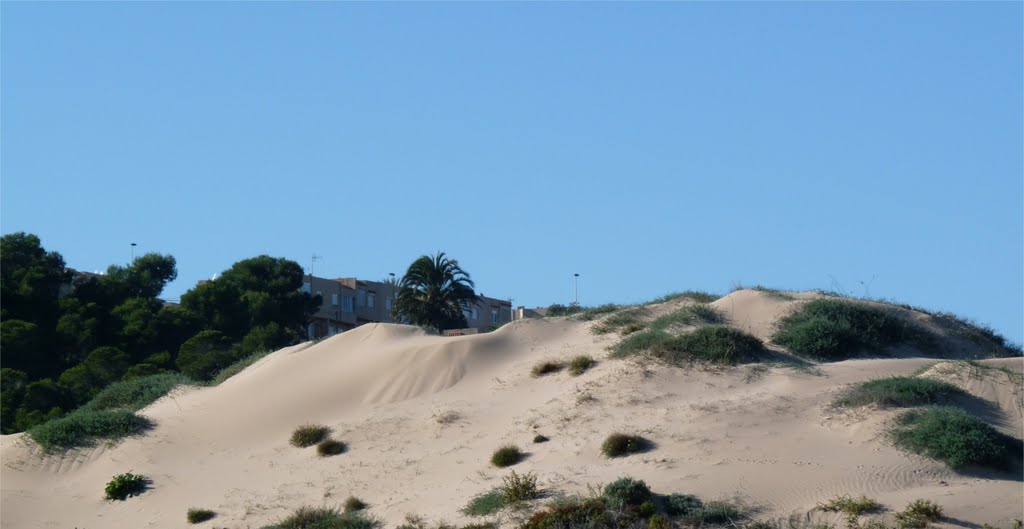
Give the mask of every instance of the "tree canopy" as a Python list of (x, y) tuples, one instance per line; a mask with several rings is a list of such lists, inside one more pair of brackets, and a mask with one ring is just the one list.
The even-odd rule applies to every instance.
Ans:
[(424, 255), (415, 260), (409, 267), (401, 281), (395, 305), (395, 312), (399, 319), (415, 325), (427, 326), (439, 330), (465, 327), (467, 324), (463, 309), (470, 304), (477, 302), (478, 298), (474, 292), (475, 286), (468, 273), (463, 270), (455, 259), (450, 259), (441, 251), (434, 256)]

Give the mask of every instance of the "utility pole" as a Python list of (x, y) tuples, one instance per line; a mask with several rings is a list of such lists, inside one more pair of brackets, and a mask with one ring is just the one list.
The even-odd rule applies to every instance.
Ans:
[(391, 287), (392, 291), (390, 312), (389, 316), (394, 324), (395, 322), (395, 316), (397, 298), (396, 293), (397, 282), (395, 273), (389, 273), (391, 281)]
[(574, 305), (579, 305), (578, 300), (578, 281), (580, 274), (578, 273), (574, 273), (575, 286), (574, 301)]
[(130, 243), (131, 251), (131, 258), (129, 264), (129, 266), (134, 263), (134, 250), (137, 245), (134, 241)]

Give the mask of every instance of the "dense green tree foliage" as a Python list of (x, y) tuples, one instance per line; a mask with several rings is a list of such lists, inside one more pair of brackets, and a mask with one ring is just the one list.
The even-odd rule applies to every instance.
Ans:
[(464, 328), (467, 324), (463, 310), (468, 304), (475, 303), (478, 299), (474, 292), (475, 286), (468, 273), (461, 269), (457, 260), (447, 258), (443, 252), (438, 252), (434, 257), (424, 255), (415, 260), (409, 267), (402, 279), (395, 306), (395, 312), (399, 320), (440, 330), (456, 328)]
[(149, 252), (126, 266), (111, 265), (104, 274), (77, 273), (67, 268), (60, 253), (45, 251), (36, 235), (16, 233), (3, 236), (0, 269), (0, 294), (3, 300), (0, 322), (0, 363), (0, 429), (4, 434), (19, 431), (62, 416), (89, 401), (110, 384), (178, 370), (196, 380), (209, 380), (222, 368), (255, 351), (274, 349), (296, 342), (320, 301), (300, 291), (303, 273), (297, 262), (263, 256), (237, 262), (214, 281), (203, 282), (184, 295), (181, 306), (166, 303), (158, 297), (168, 283), (178, 276), (174, 257)]

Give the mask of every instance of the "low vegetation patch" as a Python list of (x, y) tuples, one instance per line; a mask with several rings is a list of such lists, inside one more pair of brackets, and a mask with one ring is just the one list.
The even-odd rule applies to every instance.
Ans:
[(212, 519), (217, 515), (214, 511), (206, 509), (190, 508), (187, 512), (186, 519), (189, 524), (198, 524)]
[(954, 395), (962, 395), (963, 391), (950, 383), (927, 378), (898, 376), (862, 382), (849, 387), (836, 396), (832, 403), (833, 407), (854, 407), (872, 404), (887, 407), (907, 407), (938, 403)]
[(542, 443), (546, 442), (550, 440), (549, 438), (541, 434), (537, 434), (533, 439), (533, 443)]
[(631, 307), (616, 312), (606, 317), (599, 323), (593, 326), (592, 330), (596, 334), (606, 334), (616, 332), (628, 326), (642, 324), (641, 318), (647, 315), (648, 309), (641, 307)]
[(839, 496), (817, 505), (816, 509), (826, 512), (840, 512), (850, 516), (859, 516), (866, 514), (881, 512), (883, 508), (882, 505), (873, 499), (863, 496), (859, 498), (855, 498), (848, 496)]
[(494, 452), (490, 461), (495, 466), (501, 468), (507, 467), (515, 464), (521, 461), (524, 456), (520, 449), (514, 445), (506, 445), (501, 447)]
[(607, 437), (601, 446), (601, 452), (607, 457), (612, 458), (625, 456), (634, 453), (642, 452), (650, 448), (651, 442), (640, 436), (621, 433), (613, 433)]
[(105, 498), (109, 500), (118, 500), (122, 501), (130, 497), (136, 496), (145, 491), (148, 485), (148, 479), (144, 476), (138, 474), (124, 473), (116, 476), (109, 482), (105, 485)]
[(569, 363), (569, 371), (572, 376), (580, 376), (596, 364), (596, 362), (590, 355), (579, 355), (571, 359)]
[(79, 409), (67, 416), (38, 425), (28, 430), (29, 436), (47, 451), (64, 450), (77, 447), (90, 446), (98, 440), (114, 441), (126, 437), (140, 434), (152, 427), (152, 421), (127, 410), (103, 410), (97, 411)]
[(161, 398), (179, 385), (190, 385), (194, 383), (190, 378), (178, 373), (162, 373), (114, 383), (108, 386), (82, 407), (85, 410), (93, 411), (110, 410), (126, 410), (134, 412), (143, 408)]
[(672, 293), (657, 298), (649, 303), (662, 303), (682, 299), (690, 299), (699, 303), (710, 303), (719, 299), (722, 297), (721, 295), (704, 291), (692, 290), (688, 290), (680, 292)]
[(756, 361), (764, 355), (765, 351), (763, 344), (756, 337), (732, 328), (721, 326), (701, 327), (682, 336), (672, 336), (666, 332), (653, 329), (632, 335), (622, 340), (612, 350), (612, 357), (625, 357), (640, 354), (645, 354), (674, 365), (683, 365), (693, 362), (705, 362), (724, 365), (732, 365), (743, 362)]
[(573, 316), (577, 319), (585, 321), (591, 321), (602, 317), (608, 314), (618, 311), (621, 307), (615, 304), (606, 304), (595, 307), (586, 308)]
[(327, 439), (317, 443), (317, 454), (322, 457), (327, 457), (344, 453), (347, 449), (347, 444), (339, 440)]
[(335, 508), (322, 507), (318, 508), (304, 507), (299, 509), (280, 523), (264, 527), (263, 529), (376, 529), (382, 525), (380, 521), (366, 516), (360, 511), (343, 513)]
[(939, 406), (931, 406), (904, 412), (896, 418), (888, 434), (895, 446), (901, 449), (944, 462), (956, 470), (972, 465), (1000, 469), (1009, 469), (1024, 448), (1021, 440), (1003, 434), (981, 420), (958, 408)]
[(473, 497), (461, 511), (464, 515), (476, 517), (491, 515), (501, 510), (505, 505), (505, 498), (500, 488), (497, 487)]
[(720, 323), (722, 319), (721, 315), (713, 308), (708, 305), (702, 304), (686, 306), (664, 315), (656, 319), (650, 324), (650, 328), (654, 330), (667, 330), (676, 326), (689, 325), (700, 323)]
[(842, 360), (866, 351), (879, 351), (885, 348), (911, 342), (922, 344), (928, 342), (928, 336), (923, 329), (896, 316), (884, 309), (867, 303), (836, 299), (819, 299), (802, 304), (797, 310), (781, 319), (771, 340), (795, 353), (825, 360)]
[(343, 505), (343, 509), (345, 513), (364, 510), (368, 507), (368, 504), (358, 498), (354, 496), (349, 496), (345, 501)]
[(512, 470), (510, 475), (504, 477), (502, 485), (474, 497), (461, 511), (464, 515), (473, 516), (486, 516), (495, 513), (508, 506), (538, 498), (540, 494), (537, 484), (537, 477), (533, 472), (521, 475)]
[(558, 372), (565, 368), (564, 362), (550, 361), (543, 361), (537, 364), (532, 369), (530, 374), (534, 377), (539, 377)]
[(703, 507), (703, 503), (700, 499), (693, 495), (673, 493), (668, 496), (665, 501), (665, 508), (667, 513), (674, 516), (687, 516), (695, 513)]
[(218, 372), (213, 378), (209, 384), (213, 386), (219, 385), (228, 379), (234, 376), (259, 360), (267, 356), (273, 351), (268, 349), (255, 352), (244, 357), (234, 362)]
[(650, 489), (644, 481), (627, 477), (623, 477), (607, 485), (604, 489), (604, 497), (609, 508), (617, 510), (623, 510), (629, 507), (638, 507), (642, 504), (651, 500), (652, 496)]
[(922, 529), (927, 527), (931, 522), (935, 522), (941, 520), (943, 516), (943, 511), (941, 507), (935, 503), (927, 500), (918, 499), (909, 504), (903, 511), (895, 513), (894, 518), (899, 529)]
[(303, 448), (312, 446), (326, 440), (330, 432), (329, 428), (322, 425), (306, 424), (298, 427), (294, 430), (290, 439), (290, 444), (297, 447)]

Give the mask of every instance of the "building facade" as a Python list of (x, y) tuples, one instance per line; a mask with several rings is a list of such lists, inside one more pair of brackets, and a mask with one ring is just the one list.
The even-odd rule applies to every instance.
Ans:
[[(390, 283), (349, 278), (329, 279), (306, 275), (301, 291), (321, 296), (322, 301), (316, 313), (311, 316), (311, 322), (308, 328), (308, 337), (312, 339), (325, 337), (349, 330), (363, 324), (376, 322), (393, 323), (392, 310), (398, 288)], [(464, 311), (469, 327), (485, 331), (496, 325), (507, 323), (512, 319), (511, 302), (487, 297), (481, 295), (477, 303), (466, 307)]]

